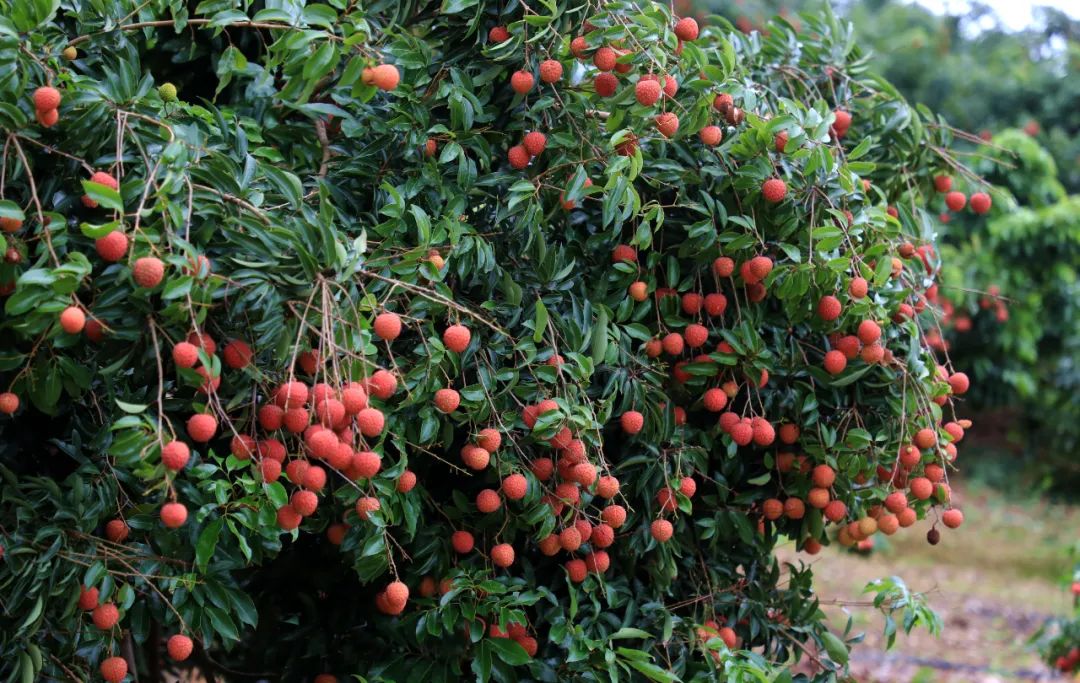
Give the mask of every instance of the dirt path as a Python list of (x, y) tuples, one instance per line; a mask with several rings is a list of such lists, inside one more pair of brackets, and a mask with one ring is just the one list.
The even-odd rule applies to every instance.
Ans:
[[(803, 561), (814, 565), (815, 583), (824, 608), (841, 630), (849, 615), (867, 640), (852, 651), (852, 674), (859, 683), (985, 683), (1011, 681), (1067, 681), (1044, 666), (1027, 641), (1049, 615), (1069, 614), (1071, 600), (1061, 579), (1070, 568), (1065, 550), (1080, 520), (1080, 510), (1038, 504), (1003, 505), (987, 491), (956, 495), (965, 512), (965, 525), (958, 531), (943, 530), (941, 545), (931, 547), (925, 540), (927, 521), (888, 539), (878, 534), (875, 549), (868, 555), (855, 555), (832, 545), (815, 557), (785, 549), (779, 554), (781, 561)], [(893, 575), (901, 577), (913, 591), (925, 593), (944, 623), (940, 639), (922, 630), (899, 636), (893, 650), (885, 652), (881, 616), (871, 609), (826, 604), (866, 600), (863, 589), (870, 580)]]

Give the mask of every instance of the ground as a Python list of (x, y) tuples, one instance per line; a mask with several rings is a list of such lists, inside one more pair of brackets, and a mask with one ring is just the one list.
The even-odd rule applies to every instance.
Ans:
[[(925, 521), (886, 540), (878, 533), (875, 549), (866, 556), (856, 555), (833, 545), (816, 556), (802, 555), (789, 546), (779, 552), (781, 561), (802, 560), (813, 565), (818, 594), (835, 627), (841, 631), (849, 615), (867, 640), (852, 652), (852, 675), (859, 683), (983, 683), (1011, 681), (1063, 681), (1042, 664), (1027, 641), (1048, 616), (1070, 614), (1072, 601), (1063, 578), (1071, 569), (1066, 548), (1075, 541), (1080, 509), (1036, 501), (1003, 502), (994, 490), (973, 485), (968, 487), (957, 486), (956, 501), (965, 513), (965, 524), (958, 530), (942, 529), (942, 543), (932, 547), (924, 540), (930, 524)], [(881, 616), (870, 607), (848, 604), (873, 598), (861, 592), (869, 581), (886, 576), (900, 576), (913, 591), (924, 592), (945, 626), (939, 639), (922, 630), (898, 637), (894, 648), (886, 653)]]

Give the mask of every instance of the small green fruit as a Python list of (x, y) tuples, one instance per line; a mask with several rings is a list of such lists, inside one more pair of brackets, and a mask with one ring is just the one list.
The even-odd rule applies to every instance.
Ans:
[(65, 60), (69, 61), (73, 61), (77, 58), (78, 54), (77, 49), (73, 46), (68, 46), (62, 51), (62, 55)]
[(176, 86), (171, 83), (163, 83), (158, 89), (159, 94), (163, 101), (168, 102), (177, 102), (177, 91)]

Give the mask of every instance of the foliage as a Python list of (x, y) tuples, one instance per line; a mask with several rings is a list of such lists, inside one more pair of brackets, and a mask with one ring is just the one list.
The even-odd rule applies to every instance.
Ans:
[(906, 634), (916, 627), (923, 626), (934, 636), (940, 635), (942, 627), (941, 619), (930, 607), (924, 595), (919, 593), (912, 593), (903, 580), (898, 575), (876, 580), (867, 585), (863, 592), (876, 594), (873, 601), (875, 608), (881, 610), (885, 617), (884, 632), (888, 649), (894, 645), (897, 632), (897, 621), (894, 615), (899, 612), (900, 626)]
[[(305, 680), (322, 671), (377, 680), (831, 680), (845, 672), (849, 640), (827, 631), (805, 565), (780, 567), (770, 552), (785, 537), (812, 553), (830, 543), (829, 520), (845, 545), (915, 514), (957, 521), (943, 477), (964, 429), (952, 419), (952, 392), (965, 386), (927, 347), (937, 260), (932, 249), (932, 174), (948, 164), (949, 130), (871, 73), (849, 30), (829, 14), (803, 18), (803, 36), (782, 20), (764, 37), (715, 26), (682, 43), (664, 3), (560, 3), (284, 2), (256, 11), (230, 0), (64, 0), (0, 0), (4, 241), (3, 375), (0, 518), (3, 546), (0, 651), (9, 679), (94, 679), (104, 657), (119, 656), (150, 678), (193, 663), (211, 674)], [(822, 368), (824, 353), (875, 320), (882, 335), (832, 374)], [(594, 59), (619, 46), (619, 87), (611, 98), (596, 93)], [(678, 86), (657, 105), (639, 104), (629, 83), (653, 72)], [(701, 397), (718, 388), (736, 422), (722, 430)], [(163, 658), (162, 641), (179, 634), (197, 641), (191, 659)], [(118, 606), (119, 624), (97, 628), (79, 602)], [(508, 84), (519, 69), (550, 78), (519, 95)], [(60, 108), (35, 107), (34, 90), (48, 83), (60, 90)], [(910, 440), (929, 440), (916, 462), (901, 467), (897, 453)], [(519, 146), (527, 130), (546, 133), (545, 148), (531, 155)], [(816, 651), (810, 675), (776, 669)], [(724, 141), (710, 148), (697, 135), (706, 125), (720, 126)], [(501, 496), (512, 474), (525, 476), (525, 496)], [(678, 132), (658, 132), (659, 111), (678, 114)], [(910, 483), (916, 487), (896, 510), (881, 502)], [(807, 500), (804, 513), (773, 514), (777, 505)], [(850, 294), (855, 277), (866, 280), (868, 295)], [(499, 509), (481, 514), (477, 502), (494, 497)], [(627, 296), (639, 280), (649, 295)], [(507, 40), (488, 36), (505, 23)]]
[(973, 221), (961, 216), (949, 224), (943, 281), (965, 285), (947, 288), (949, 305), (956, 307), (946, 321), (951, 327), (951, 356), (980, 379), (971, 397), (977, 408), (1008, 406), (1018, 408), (1020, 429), (1016, 433), (1037, 473), (1045, 477), (1045, 484), (1066, 492), (1080, 480), (1080, 471), (1072, 455), (1080, 443), (1080, 408), (1074, 398), (1080, 386), (1080, 334), (1080, 280), (1076, 265), (1080, 262), (1080, 196), (1066, 196), (1057, 179), (1053, 159), (1035, 142), (1019, 131), (1005, 131), (977, 153), (983, 157), (974, 167), (995, 185), (994, 208), (988, 220)]
[[(1076, 562), (1068, 581), (1072, 597), (1072, 616), (1049, 619), (1033, 636), (1031, 640), (1037, 647), (1044, 660), (1051, 666), (1064, 673), (1074, 672), (1080, 669), (1080, 562)], [(1073, 557), (1080, 555), (1080, 544), (1071, 548)]]

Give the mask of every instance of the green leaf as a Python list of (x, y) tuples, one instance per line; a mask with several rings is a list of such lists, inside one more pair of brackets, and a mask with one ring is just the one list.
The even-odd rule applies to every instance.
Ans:
[(104, 208), (120, 211), (124, 210), (122, 199), (118, 191), (104, 185), (88, 180), (81, 181), (85, 194)]
[(547, 328), (549, 318), (547, 310), (542, 300), (537, 298), (535, 310), (534, 322), (533, 339), (534, 343), (539, 343), (543, 338)]
[(843, 640), (826, 630), (821, 633), (821, 641), (831, 659), (835, 662), (842, 665), (846, 665), (848, 658), (849, 652), (847, 647)]
[(508, 638), (489, 638), (487, 641), (494, 652), (501, 660), (512, 666), (518, 666), (528, 663), (531, 659), (523, 647), (513, 640)]
[(224, 519), (219, 517), (204, 528), (198, 538), (196, 545), (196, 564), (200, 571), (204, 571), (217, 546), (221, 531), (224, 524)]

